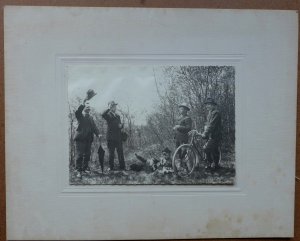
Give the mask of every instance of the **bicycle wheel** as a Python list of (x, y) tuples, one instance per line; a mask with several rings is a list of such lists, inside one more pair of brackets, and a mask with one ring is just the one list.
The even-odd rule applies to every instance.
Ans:
[(196, 154), (193, 148), (190, 144), (183, 144), (176, 149), (174, 154), (173, 156), (172, 165), (175, 173), (180, 176), (187, 176), (191, 174), (194, 170), (197, 162), (196, 159)]

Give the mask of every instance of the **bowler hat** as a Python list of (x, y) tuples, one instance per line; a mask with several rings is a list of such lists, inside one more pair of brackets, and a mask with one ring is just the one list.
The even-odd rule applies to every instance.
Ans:
[(86, 99), (89, 100), (97, 94), (97, 93), (94, 92), (94, 90), (90, 89), (87, 91), (87, 95)]
[(187, 109), (189, 112), (190, 109), (188, 105), (186, 104), (188, 103), (183, 102), (185, 103), (181, 103), (179, 106), (179, 107), (183, 107)]
[(217, 105), (217, 103), (213, 100), (215, 99), (213, 99), (209, 97), (209, 98), (206, 99), (204, 103), (205, 104), (210, 104)]

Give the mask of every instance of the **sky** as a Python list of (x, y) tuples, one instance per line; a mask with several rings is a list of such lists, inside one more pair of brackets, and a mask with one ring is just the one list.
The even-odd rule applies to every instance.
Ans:
[(155, 76), (154, 74), (154, 66), (106, 66), (87, 64), (72, 64), (74, 65), (69, 65), (66, 73), (68, 81), (68, 93), (69, 101), (78, 97), (84, 98), (88, 89), (92, 89), (98, 94), (90, 100), (90, 106), (96, 109), (96, 111), (101, 112), (108, 108), (108, 102), (113, 100), (118, 103), (117, 108), (125, 110), (129, 107), (130, 112), (135, 115), (134, 122), (139, 125), (145, 124), (147, 114), (155, 110), (155, 105), (159, 104), (159, 96), (158, 96), (155, 82), (155, 78), (162, 78), (161, 68), (155, 68)]

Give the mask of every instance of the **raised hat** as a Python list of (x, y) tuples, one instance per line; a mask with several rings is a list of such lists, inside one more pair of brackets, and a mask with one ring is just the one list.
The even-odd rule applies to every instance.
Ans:
[(87, 98), (86, 96), (87, 100), (89, 100), (97, 94), (97, 93), (94, 92), (94, 90), (90, 89), (87, 91)]

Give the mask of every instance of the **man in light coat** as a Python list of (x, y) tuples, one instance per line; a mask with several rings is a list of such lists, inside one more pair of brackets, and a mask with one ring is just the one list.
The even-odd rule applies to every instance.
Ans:
[(114, 158), (115, 150), (117, 150), (118, 157), (119, 163), (119, 169), (121, 170), (125, 170), (125, 164), (124, 157), (122, 140), (122, 136), (121, 131), (124, 126), (125, 125), (121, 123), (121, 119), (120, 116), (116, 113), (116, 109), (117, 103), (113, 102), (112, 100), (109, 104), (109, 108), (103, 112), (102, 117), (106, 120), (107, 124), (107, 143), (109, 151), (109, 166), (111, 171), (115, 170), (114, 169)]

